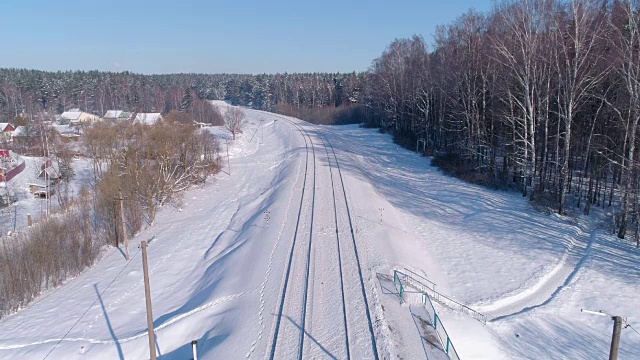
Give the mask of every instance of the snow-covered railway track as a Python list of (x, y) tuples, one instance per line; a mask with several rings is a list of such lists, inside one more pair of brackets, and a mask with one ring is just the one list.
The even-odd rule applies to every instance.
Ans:
[[(313, 237), (313, 220), (315, 204), (316, 180), (316, 168), (315, 147), (310, 137), (303, 128), (291, 121), (284, 119), (295, 126), (302, 136), (305, 143), (305, 170), (299, 210), (283, 283), (282, 290), (269, 357), (270, 359), (288, 357), (293, 354), (285, 352), (292, 347), (286, 345), (278, 347), (283, 341), (290, 343), (293, 339), (292, 333), (298, 330), (299, 334), (297, 347), (298, 351), (297, 357), (301, 359), (303, 348), (307, 298), (309, 283), (311, 248)], [(285, 307), (289, 304), (288, 308), (295, 308), (299, 301), (302, 307), (299, 316), (285, 314)], [(310, 156), (312, 156), (313, 178), (309, 179)], [(308, 238), (304, 237), (304, 228), (309, 225)], [(301, 267), (305, 268), (303, 280), (299, 273)], [(310, 198), (306, 190), (311, 185), (312, 195)], [(302, 300), (296, 298), (301, 292), (303, 296)], [(283, 324), (283, 316), (289, 321)], [(290, 275), (298, 270), (295, 277)], [(310, 203), (307, 207), (304, 206), (305, 202)], [(311, 213), (307, 214), (309, 209)]]
[[(355, 358), (378, 359), (377, 346), (372, 323), (354, 228), (345, 185), (336, 153), (330, 141), (318, 126), (312, 130), (286, 117), (279, 118), (295, 127), (305, 140), (306, 156), (304, 184), (296, 228), (282, 287), (282, 291), (269, 358)], [(313, 186), (313, 194), (308, 192), (307, 186)], [(319, 146), (324, 147), (324, 152), (315, 150)], [(309, 172), (313, 164), (313, 178)], [(309, 156), (314, 156), (312, 165)], [(322, 165), (326, 155), (326, 166)]]
[[(274, 332), (270, 355), (270, 359), (283, 357), (314, 358), (321, 357), (378, 359), (377, 347), (368, 303), (349, 202), (337, 155), (331, 143), (318, 126), (311, 130), (292, 119), (279, 117), (299, 131), (305, 141), (307, 155), (305, 177), (305, 188), (310, 181), (310, 163), (308, 156), (313, 155), (313, 196), (306, 193), (301, 201), (296, 233), (285, 275), (277, 322)], [(309, 239), (302, 238), (308, 225)], [(326, 150), (315, 152), (319, 145)], [(310, 216), (304, 207), (310, 207)], [(320, 167), (316, 167), (316, 158), (319, 162)], [(326, 166), (322, 165), (326, 155)]]
[[(353, 324), (352, 329), (347, 333), (347, 337), (351, 334), (358, 337), (350, 342), (358, 344), (355, 347), (360, 353), (353, 355), (357, 358), (379, 358), (377, 347), (362, 271), (361, 263), (348, 199), (346, 189), (339, 162), (333, 146), (324, 133), (318, 132), (319, 136), (323, 138), (323, 143), (326, 151), (331, 173), (335, 216), (337, 240), (340, 244), (340, 227), (338, 223), (338, 197), (342, 196), (345, 212), (348, 222), (348, 231), (352, 242), (346, 241), (340, 248), (340, 256), (341, 284), (348, 275), (355, 276), (356, 272), (358, 287), (351, 287), (352, 292), (347, 292), (347, 300), (351, 294), (353, 299), (345, 302), (343, 290), (343, 302), (345, 310), (345, 327), (349, 323)], [(368, 330), (362, 329), (363, 320), (361, 315), (363, 310), (366, 316)], [(337, 171), (338, 178), (334, 182), (333, 174), (333, 166)], [(367, 330), (370, 340), (370, 349), (365, 344), (367, 343), (366, 334)], [(335, 183), (339, 179), (338, 193), (335, 192)], [(359, 290), (360, 294), (353, 294)]]

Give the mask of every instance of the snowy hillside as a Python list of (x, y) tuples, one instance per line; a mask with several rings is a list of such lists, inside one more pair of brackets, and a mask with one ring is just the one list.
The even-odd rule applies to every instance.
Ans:
[[(490, 191), (443, 175), (424, 158), (394, 145), (389, 136), (355, 126), (320, 127), (266, 112), (246, 110), (249, 124), (234, 142), (223, 128), (209, 129), (223, 140), (224, 170), (206, 185), (188, 190), (181, 209), (162, 208), (152, 226), (138, 234), (131, 243), (132, 260), (127, 264), (120, 250), (111, 248), (93, 268), (42, 296), (17, 313), (0, 319), (0, 359), (140, 359), (149, 358), (141, 259), (137, 243), (150, 240), (148, 251), (156, 344), (161, 359), (190, 359), (192, 340), (198, 340), (200, 359), (376, 358), (448, 358), (439, 347), (426, 345), (416, 318), (425, 314), (414, 305), (401, 304), (394, 288), (387, 286), (394, 269), (407, 268), (435, 282), (440, 292), (487, 315), (486, 326), (462, 313), (437, 305), (436, 309), (462, 359), (599, 359), (607, 356), (612, 324), (609, 318), (582, 314), (581, 307), (628, 317), (628, 323), (640, 331), (640, 251), (589, 225), (588, 219), (571, 220), (537, 213), (518, 194)], [(620, 359), (640, 358), (640, 335), (627, 328), (622, 331)], [(229, 167), (226, 163), (226, 140), (229, 140)]]

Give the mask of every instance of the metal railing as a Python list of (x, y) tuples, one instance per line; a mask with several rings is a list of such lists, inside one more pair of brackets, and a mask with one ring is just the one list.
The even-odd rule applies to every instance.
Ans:
[[(450, 359), (457, 360), (461, 360), (453, 344), (451, 339), (437, 314), (429, 295), (427, 291), (407, 291), (405, 288), (405, 283), (411, 282), (412, 278), (408, 275), (400, 271), (394, 270), (394, 284), (401, 300), (408, 303), (412, 303), (423, 304), (429, 313), (434, 315), (433, 326), (436, 332), (439, 341), (443, 351), (448, 355)], [(425, 284), (420, 284), (425, 287), (428, 288)], [(434, 288), (435, 284), (431, 283)], [(408, 284), (412, 287), (415, 285)]]
[[(428, 293), (432, 300), (450, 308), (461, 312), (468, 315), (486, 325), (487, 317), (483, 314), (440, 293), (435, 290), (435, 284), (424, 277), (418, 275), (421, 279), (418, 279), (405, 273), (395, 270), (406, 284), (419, 290)], [(413, 274), (417, 274), (405, 268), (403, 271)], [(426, 280), (427, 284), (422, 281)]]
[(412, 278), (413, 277), (418, 278), (420, 282), (416, 282), (416, 284), (429, 289), (435, 291), (436, 284), (425, 277), (410, 270), (404, 267), (403, 271), (407, 273), (407, 277), (410, 282)]

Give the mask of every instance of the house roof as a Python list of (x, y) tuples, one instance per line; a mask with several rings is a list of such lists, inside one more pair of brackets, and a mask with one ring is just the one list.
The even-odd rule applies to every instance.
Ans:
[[(75, 120), (76, 120), (81, 116), (82, 112), (78, 111), (65, 111), (60, 115), (60, 119)], [(74, 109), (72, 110), (76, 110), (78, 109)]]
[(134, 124), (137, 123), (144, 125), (154, 125), (163, 119), (162, 118), (161, 113), (137, 113), (135, 118), (134, 120)]
[(27, 136), (27, 130), (25, 126), (19, 126), (13, 131), (12, 136), (12, 137)]
[(121, 110), (109, 110), (104, 114), (103, 118), (117, 118), (124, 112)]
[(47, 177), (51, 179), (55, 179), (60, 177), (60, 173), (57, 167), (58, 166), (50, 166), (40, 171), (39, 176), (37, 177), (42, 178), (46, 176)]
[(109, 110), (105, 113), (104, 118), (128, 118), (132, 115), (130, 113), (120, 110)]
[(4, 132), (5, 131), (7, 127), (11, 125), (12, 126), (10, 123), (0, 123), (0, 132)]

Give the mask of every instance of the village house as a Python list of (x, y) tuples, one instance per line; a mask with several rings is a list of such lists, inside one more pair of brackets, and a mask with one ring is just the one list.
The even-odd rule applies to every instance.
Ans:
[(12, 124), (8, 123), (0, 123), (0, 134), (6, 137), (7, 138), (11, 138), (11, 136), (15, 128)]
[(69, 111), (65, 111), (59, 116), (57, 120), (59, 124), (65, 124), (78, 125), (86, 123), (90, 123), (102, 120), (99, 116), (89, 113), (80, 111), (79, 109), (70, 109)]
[(104, 114), (103, 119), (105, 121), (109, 121), (113, 122), (120, 121), (126, 121), (131, 119), (132, 115), (132, 113), (127, 112), (120, 110), (109, 110)]
[(62, 177), (60, 172), (57, 166), (55, 165), (48, 165), (42, 169), (38, 175), (38, 178), (44, 180), (54, 182), (58, 180)]
[(28, 128), (25, 126), (19, 126), (11, 133), (11, 139), (15, 146), (22, 147), (22, 148), (27, 147), (40, 146), (40, 134), (33, 128)]
[(137, 113), (133, 122), (133, 124), (150, 125), (154, 125), (159, 123), (163, 121), (163, 117), (162, 117), (161, 113)]
[(11, 135), (12, 140), (16, 141), (16, 138), (25, 137), (29, 137), (28, 130), (25, 126), (17, 126), (19, 127), (15, 128)]
[(25, 161), (16, 154), (9, 150), (4, 150), (0, 150), (0, 181), (9, 181), (15, 176), (23, 171), (25, 167)]

